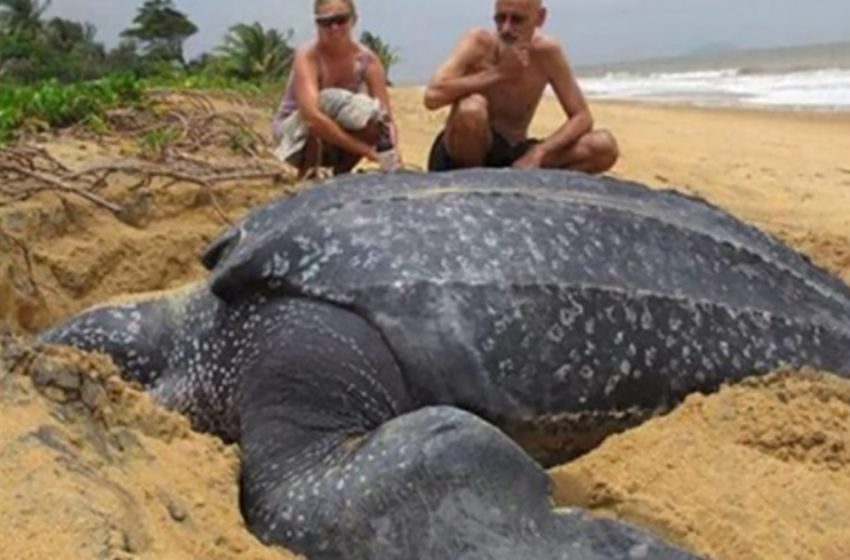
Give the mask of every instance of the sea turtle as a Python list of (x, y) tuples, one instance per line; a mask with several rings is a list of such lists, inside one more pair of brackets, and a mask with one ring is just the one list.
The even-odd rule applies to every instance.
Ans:
[(608, 435), (678, 403), (691, 392), (716, 390), (722, 383), (779, 367), (809, 365), (847, 375), (850, 370), (850, 289), (779, 242), (700, 200), (617, 180), (559, 171), (472, 170), (441, 174), (364, 175), (333, 180), (257, 210), (215, 242), (202, 259), (211, 271), (207, 280), (170, 296), (92, 309), (43, 334), (42, 339), (109, 353), (128, 377), (140, 382), (164, 405), (187, 414), (195, 426), (242, 445), (241, 507), (249, 528), (265, 542), (280, 543), (313, 559), (508, 559), (694, 558), (688, 553), (627, 525), (549, 506), (545, 465), (582, 453)]

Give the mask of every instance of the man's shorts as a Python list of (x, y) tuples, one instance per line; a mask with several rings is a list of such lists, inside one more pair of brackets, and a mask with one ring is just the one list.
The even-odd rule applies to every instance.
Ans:
[[(534, 139), (527, 139), (513, 146), (504, 136), (492, 129), (492, 144), (485, 158), (484, 167), (498, 168), (509, 167), (528, 152), (532, 147), (541, 141)], [(438, 135), (433, 144), (430, 152), (428, 166), (428, 171), (448, 171), (463, 168), (450, 155), (444, 141), (445, 131), (441, 131)]]

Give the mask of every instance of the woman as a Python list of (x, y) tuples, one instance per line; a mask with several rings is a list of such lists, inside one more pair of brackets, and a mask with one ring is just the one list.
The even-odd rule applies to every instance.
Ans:
[[(298, 167), (299, 178), (318, 166), (331, 166), (335, 174), (348, 172), (363, 158), (379, 162), (378, 145), (384, 150), (398, 145), (396, 128), (392, 120), (385, 70), (379, 58), (369, 49), (352, 38), (352, 30), (358, 19), (353, 0), (315, 0), (314, 11), (318, 38), (297, 49), (288, 88), (273, 121), (273, 134), (279, 145), (278, 156)], [(382, 158), (383, 167), (393, 167)]]

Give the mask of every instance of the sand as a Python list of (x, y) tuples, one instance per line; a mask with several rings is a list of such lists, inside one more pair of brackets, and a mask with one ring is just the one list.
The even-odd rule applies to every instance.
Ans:
[[(0, 371), (0, 516), (5, 519), (0, 558), (287, 558), (286, 552), (264, 548), (243, 528), (237, 505), (238, 450), (207, 436), (192, 433), (182, 419), (159, 410), (140, 393), (118, 381), (108, 362), (72, 352), (35, 348), (25, 339), (4, 335)], [(719, 559), (839, 559), (850, 557), (850, 382), (811, 372), (751, 381), (710, 396), (695, 395), (673, 413), (610, 439), (589, 455), (553, 471), (553, 498), (559, 506), (580, 506), (648, 527), (691, 549)], [(592, 105), (598, 126), (613, 130), (624, 153), (612, 175), (699, 195), (792, 244), (820, 264), (850, 282), (850, 115), (690, 108), (598, 103)], [(17, 333), (34, 332), (97, 301), (141, 292), (173, 288), (202, 277), (196, 256), (224, 225), (193, 185), (155, 189), (141, 227), (131, 227), (73, 197), (44, 193), (22, 203), (0, 197), (0, 320)], [(406, 162), (421, 166), (444, 115), (421, 109), (421, 90), (406, 89), (393, 92)], [(118, 154), (126, 147), (61, 137), (44, 139), (43, 146), (69, 166), (78, 168)], [(255, 183), (215, 188), (228, 217), (236, 220), (254, 205), (284, 194), (289, 186)], [(556, 102), (547, 98), (532, 129), (537, 136), (550, 132), (561, 119)], [(263, 112), (239, 106), (253, 122), (263, 122)]]
[(716, 558), (737, 559), (805, 559), (844, 560), (850, 550), (850, 533), (847, 520), (850, 512), (850, 384), (833, 376), (811, 372), (805, 375), (778, 374), (767, 379), (750, 380), (739, 386), (725, 388), (715, 396), (694, 395), (667, 417), (652, 420), (635, 431), (609, 438), (599, 450), (570, 464), (553, 470), (555, 500), (559, 505), (580, 506), (597, 513), (621, 518), (652, 529), (685, 546)]
[(59, 348), (36, 348), (27, 340), (0, 335), (0, 480), (0, 517), (5, 521), (0, 558), (12, 560), (57, 558), (122, 560), (134, 558), (282, 560), (295, 557), (279, 549), (265, 547), (245, 530), (239, 513), (237, 492), (238, 452), (212, 436), (193, 433), (186, 419), (155, 406), (145, 394), (119, 381), (117, 370), (107, 358)]

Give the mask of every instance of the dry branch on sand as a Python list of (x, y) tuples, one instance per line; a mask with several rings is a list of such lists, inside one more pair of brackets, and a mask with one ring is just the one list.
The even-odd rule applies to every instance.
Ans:
[[(53, 191), (78, 197), (109, 211), (127, 224), (139, 225), (132, 203), (108, 198), (101, 192), (108, 186), (129, 184), (127, 193), (146, 194), (154, 185), (164, 189), (179, 183), (193, 184), (202, 188), (209, 201), (224, 223), (231, 223), (215, 196), (212, 187), (221, 183), (270, 180), (289, 184), (294, 179), (291, 170), (272, 155), (268, 141), (252, 128), (249, 122), (239, 113), (217, 111), (214, 101), (207, 95), (191, 91), (156, 90), (148, 93), (151, 109), (142, 111), (122, 109), (107, 112), (101, 131), (80, 125), (67, 131), (72, 137), (93, 136), (103, 144), (118, 143), (129, 138), (140, 147), (140, 157), (119, 158), (82, 170), (72, 170), (43, 149), (23, 144), (0, 150), (0, 196), (13, 200), (24, 200), (40, 192)], [(207, 161), (195, 154), (225, 147), (238, 158), (226, 164), (222, 158), (210, 158), (218, 161)]]
[(0, 193), (15, 200), (24, 200), (42, 191), (57, 191), (82, 198), (98, 207), (108, 210), (124, 222), (134, 225), (128, 206), (96, 194), (117, 175), (136, 178), (136, 182), (127, 190), (132, 191), (149, 188), (155, 179), (165, 179), (164, 189), (178, 183), (188, 183), (200, 186), (209, 197), (210, 202), (225, 223), (230, 221), (217, 201), (212, 190), (214, 185), (228, 182), (270, 180), (278, 182), (291, 182), (291, 174), (283, 167), (270, 161), (256, 160), (240, 166), (219, 166), (185, 156), (158, 163), (135, 159), (117, 160), (76, 172), (69, 170), (44, 150), (25, 147), (0, 150)]
[(94, 127), (90, 121), (76, 125), (72, 131), (75, 136), (88, 137), (103, 141), (111, 136), (134, 139), (147, 159), (165, 160), (176, 151), (193, 153), (213, 147), (223, 147), (243, 155), (262, 158), (272, 158), (268, 141), (254, 129), (240, 112), (217, 110), (215, 100), (226, 99), (229, 106), (236, 102), (247, 107), (250, 102), (240, 97), (233, 101), (235, 94), (216, 92), (215, 97), (191, 90), (180, 91), (163, 89), (146, 91), (147, 108), (142, 110), (130, 110), (123, 108), (108, 110)]

